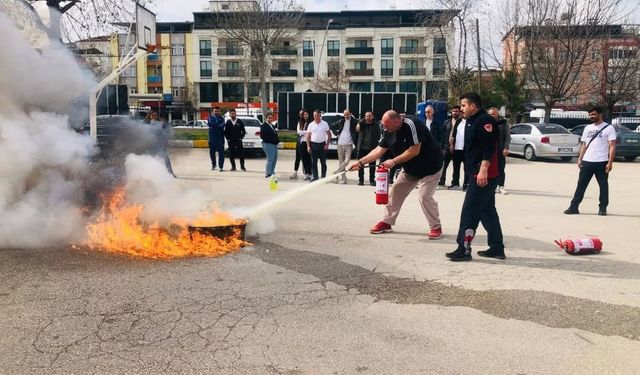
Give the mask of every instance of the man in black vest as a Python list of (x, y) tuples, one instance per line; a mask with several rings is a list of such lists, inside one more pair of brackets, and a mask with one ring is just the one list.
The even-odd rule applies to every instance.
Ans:
[(481, 97), (475, 93), (469, 93), (461, 96), (461, 111), (466, 120), (464, 138), (464, 158), (465, 173), (469, 176), (468, 187), (463, 204), (457, 238), (457, 249), (445, 255), (453, 261), (468, 261), (472, 259), (471, 252), (471, 243), (480, 222), (482, 223), (487, 232), (489, 249), (485, 251), (478, 251), (479, 256), (501, 259), (505, 259), (503, 237), (498, 214), (495, 205), (495, 192), (499, 173), (498, 169), (498, 129), (495, 120), (481, 108)]

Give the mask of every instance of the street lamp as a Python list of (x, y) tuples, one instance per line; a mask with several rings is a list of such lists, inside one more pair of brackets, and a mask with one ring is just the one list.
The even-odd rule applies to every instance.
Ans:
[(316, 68), (316, 79), (319, 79), (319, 73), (322, 56), (327, 35), (330, 24), (334, 22), (334, 19), (329, 19), (327, 23), (325, 31), (318, 61), (318, 65)]

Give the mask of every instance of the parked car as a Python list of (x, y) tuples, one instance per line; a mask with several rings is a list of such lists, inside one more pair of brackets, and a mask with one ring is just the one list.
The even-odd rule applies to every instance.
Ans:
[(511, 126), (511, 141), (508, 153), (523, 156), (527, 160), (532, 161), (539, 157), (558, 157), (564, 161), (568, 161), (577, 156), (579, 152), (579, 136), (570, 133), (567, 129), (560, 125), (556, 124), (522, 123)]
[[(238, 119), (242, 120), (245, 127), (246, 133), (245, 137), (243, 140), (243, 147), (245, 151), (252, 153), (258, 153), (264, 155), (262, 148), (262, 140), (260, 137), (260, 127), (261, 123), (256, 117), (250, 116), (237, 116)], [(226, 116), (225, 121), (231, 118)]]
[[(634, 132), (622, 125), (613, 125), (616, 132), (616, 151), (615, 156), (618, 157), (623, 158), (627, 161), (634, 161), (640, 154), (640, 134)], [(572, 133), (581, 137), (587, 124), (583, 124), (576, 127), (571, 130)]]
[(611, 122), (611, 124), (624, 126), (633, 131), (635, 129), (637, 132), (639, 128), (640, 130), (640, 117), (617, 117), (619, 118), (614, 118)]
[(184, 126), (186, 123), (187, 122), (181, 119), (173, 119), (172, 121), (171, 119), (170, 125), (173, 127)]
[(208, 128), (208, 124), (206, 120), (196, 120), (194, 121), (190, 121), (182, 125), (178, 126), (174, 126), (174, 128)]

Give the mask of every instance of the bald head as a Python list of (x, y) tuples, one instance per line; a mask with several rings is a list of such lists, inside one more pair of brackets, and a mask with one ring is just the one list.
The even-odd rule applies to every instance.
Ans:
[(402, 118), (396, 111), (390, 110), (384, 113), (381, 121), (383, 125), (384, 130), (391, 132), (396, 132), (401, 126), (402, 122)]

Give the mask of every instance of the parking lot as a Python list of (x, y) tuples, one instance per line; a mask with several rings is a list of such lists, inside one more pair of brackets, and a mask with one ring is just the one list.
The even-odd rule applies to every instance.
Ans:
[[(35, 250), (0, 250), (0, 353), (0, 368), (7, 373), (55, 373), (378, 374), (604, 374), (636, 374), (640, 364), (640, 320), (640, 266), (635, 237), (640, 221), (638, 197), (640, 161), (615, 163), (610, 179), (609, 217), (597, 216), (597, 185), (593, 181), (580, 208), (582, 215), (563, 216), (574, 191), (578, 171), (574, 162), (537, 161), (509, 158), (506, 170), (507, 195), (496, 196), (505, 237), (507, 260), (477, 258), (463, 264), (448, 261), (443, 253), (453, 250), (463, 192), (439, 190), (437, 194), (445, 238), (434, 242), (427, 239), (427, 225), (414, 193), (407, 199), (393, 232), (371, 236), (367, 229), (382, 218), (382, 207), (376, 206), (372, 186), (358, 186), (353, 172), (348, 185), (326, 184), (285, 205), (272, 214), (276, 230), (250, 239), (253, 245), (222, 257), (161, 261), (141, 260), (67, 248)], [(211, 171), (207, 149), (172, 149), (172, 158), (178, 184), (207, 191), (212, 201), (227, 209), (250, 207), (309, 183), (287, 178), (292, 171), (294, 151), (280, 151), (277, 169), (279, 190), (273, 193), (264, 177), (265, 158), (248, 158), (247, 172)], [(605, 247), (600, 255), (577, 257), (564, 253), (552, 242), (557, 238), (599, 236)], [(486, 239), (481, 228), (473, 250), (483, 250)], [(336, 168), (337, 160), (329, 159), (329, 172)]]

